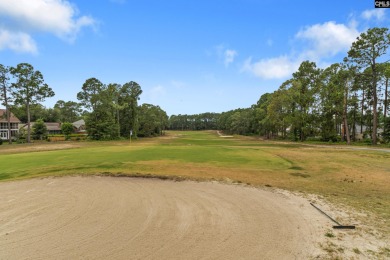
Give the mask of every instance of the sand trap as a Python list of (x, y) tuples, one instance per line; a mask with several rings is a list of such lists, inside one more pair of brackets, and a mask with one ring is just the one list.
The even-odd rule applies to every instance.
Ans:
[(246, 187), (212, 183), (178, 182), (144, 179), (101, 177), (64, 177), (0, 183), (0, 259), (196, 259), (305, 259), (319, 254), (318, 244), (325, 234), (321, 227), (329, 224), (306, 200), (292, 195)]
[(217, 134), (222, 138), (232, 138), (235, 136), (229, 135), (224, 135), (219, 131), (217, 131)]

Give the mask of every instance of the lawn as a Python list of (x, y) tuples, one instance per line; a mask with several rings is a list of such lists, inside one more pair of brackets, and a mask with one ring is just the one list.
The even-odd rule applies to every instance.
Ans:
[(385, 151), (343, 149), (331, 146), (325, 147), (297, 143), (264, 141), (254, 138), (236, 136), (231, 138), (222, 138), (212, 131), (198, 132), (168, 132), (165, 137), (138, 140), (131, 143), (127, 141), (99, 142), (69, 142), (10, 145), (0, 145), (0, 180), (4, 181), (41, 176), (54, 176), (72, 174), (148, 175), (197, 180), (216, 180), (249, 184), (255, 186), (270, 186), (289, 190), (321, 195), (331, 202), (341, 203), (371, 213), (385, 221), (390, 221), (390, 153)]

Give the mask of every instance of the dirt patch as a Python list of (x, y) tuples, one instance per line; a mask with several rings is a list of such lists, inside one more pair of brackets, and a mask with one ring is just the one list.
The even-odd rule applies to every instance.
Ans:
[[(330, 228), (332, 224), (309, 204), (309, 200), (284, 191), (258, 189), (239, 185), (227, 185), (214, 182), (200, 183), (187, 181), (179, 182), (144, 179), (104, 177), (78, 177), (71, 177), (36, 179), (23, 181), (0, 183), (0, 259), (73, 259), (77, 258), (92, 259), (267, 259), (303, 259), (325, 257), (335, 253), (329, 250), (340, 250), (339, 241), (350, 240), (348, 231), (340, 233), (343, 237), (334, 242), (335, 238), (341, 236)], [(357, 257), (365, 256), (358, 240), (352, 253), (343, 248), (345, 254), (353, 254)], [(331, 208), (321, 205), (325, 209), (334, 214)]]
[(229, 135), (224, 135), (219, 131), (217, 131), (217, 135), (218, 133), (219, 137), (224, 138), (232, 138), (235, 136)]
[(44, 143), (40, 142), (38, 143), (22, 144), (18, 144), (8, 145), (1, 147), (1, 153), (4, 154), (22, 153), (31, 152), (49, 151), (56, 150), (60, 150), (78, 148), (83, 146), (85, 144), (78, 142), (58, 142), (50, 143), (46, 142)]

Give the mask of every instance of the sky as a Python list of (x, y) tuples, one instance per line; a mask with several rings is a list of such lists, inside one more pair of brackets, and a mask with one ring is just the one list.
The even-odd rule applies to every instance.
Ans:
[(52, 88), (56, 95), (42, 103), (47, 107), (53, 107), (58, 100), (77, 101), (77, 94), (86, 80), (95, 77), (105, 84), (114, 83), (123, 84), (130, 81), (138, 82), (143, 91), (139, 102), (158, 105), (169, 114), (195, 114), (207, 112), (222, 112), (238, 108), (246, 108), (256, 103), (262, 94), (273, 92), (298, 69), (301, 62), (307, 60), (313, 61), (322, 69), (333, 63), (342, 61), (356, 37), (371, 27), (389, 27), (390, 17), (387, 8), (374, 9), (374, 0), (337, 1), (277, 0), (110, 0), (0, 0), (0, 63), (6, 66), (14, 66), (23, 62), (29, 63), (42, 73), (47, 84)]

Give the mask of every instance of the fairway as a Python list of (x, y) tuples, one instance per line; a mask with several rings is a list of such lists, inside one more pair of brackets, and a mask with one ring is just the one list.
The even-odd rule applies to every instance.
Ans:
[[(385, 245), (389, 242), (385, 237), (389, 232), (390, 208), (390, 155), (389, 151), (363, 150), (355, 150), (344, 147), (325, 147), (311, 146), (298, 143), (278, 142), (269, 142), (250, 137), (235, 136), (230, 138), (220, 137), (216, 131), (194, 132), (167, 132), (165, 137), (138, 140), (131, 143), (127, 141), (42, 143), (27, 145), (0, 145), (0, 163), (1, 167), (0, 178), (4, 183), (0, 183), (0, 195), (3, 196), (7, 181), (35, 177), (78, 175), (141, 176), (177, 180), (216, 181), (231, 184), (249, 185), (256, 187), (266, 187), (271, 190), (275, 188), (296, 192), (308, 198), (303, 205), (308, 204), (310, 199), (323, 204), (340, 222), (359, 225), (359, 230), (348, 233), (332, 233), (320, 247), (331, 255), (345, 254), (354, 255), (358, 251), (367, 255), (382, 257), (390, 255), (390, 248)], [(318, 216), (322, 227), (309, 232), (319, 232), (324, 238), (332, 224), (311, 208), (311, 216)], [(364, 243), (368, 233), (371, 242), (365, 248), (363, 243), (351, 242), (350, 237), (360, 236)], [(77, 185), (82, 185), (84, 179), (80, 178)], [(309, 218), (299, 226), (308, 224)], [(119, 182), (128, 180), (119, 177)], [(231, 207), (240, 207), (238, 202)], [(172, 185), (184, 185), (172, 182)], [(240, 199), (245, 200), (245, 194)], [(176, 196), (181, 196), (179, 191)]]

